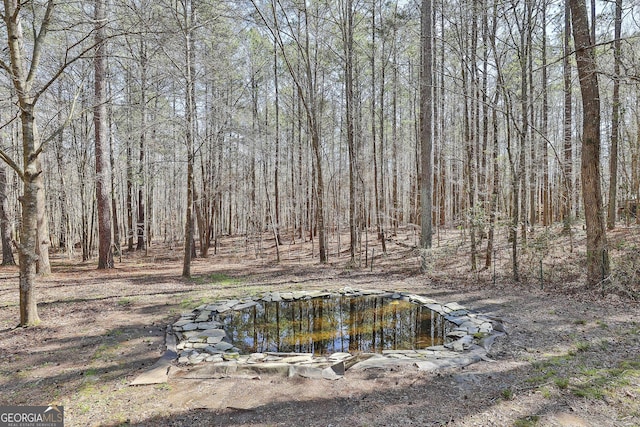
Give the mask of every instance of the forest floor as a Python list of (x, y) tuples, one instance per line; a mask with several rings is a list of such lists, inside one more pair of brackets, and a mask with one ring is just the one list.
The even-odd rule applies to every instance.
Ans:
[[(19, 319), (17, 267), (0, 267), (0, 405), (64, 405), (66, 426), (113, 426), (117, 425), (178, 426), (640, 426), (640, 307), (637, 301), (640, 289), (640, 227), (622, 227), (609, 234), (614, 276), (613, 284), (603, 290), (584, 288), (584, 235), (578, 226), (571, 237), (563, 236), (558, 229), (537, 229), (520, 255), (520, 282), (513, 282), (509, 252), (505, 236), (500, 236), (495, 269), (470, 272), (468, 238), (462, 230), (439, 231), (430, 254), (430, 272), (421, 273), (414, 245), (418, 236), (408, 228), (387, 242), (386, 256), (372, 234), (367, 252), (375, 251), (374, 264), (365, 266), (365, 259), (349, 268), (347, 238), (342, 236), (342, 253), (337, 257), (337, 241), (331, 241), (330, 264), (319, 265), (311, 243), (282, 241), (280, 263), (275, 262), (274, 240), (247, 240), (242, 237), (224, 237), (216, 254), (193, 261), (192, 280), (181, 279), (182, 253), (158, 242), (145, 253), (126, 253), (111, 271), (97, 271), (95, 262), (84, 263), (60, 253), (52, 256), (53, 273), (38, 280), (40, 327), (16, 328)], [(129, 383), (156, 362), (164, 350), (164, 329), (184, 312), (216, 299), (254, 295), (276, 290), (340, 289), (344, 287), (406, 291), (431, 297), (440, 302), (457, 302), (477, 312), (502, 318), (509, 334), (495, 341), (488, 360), (465, 367), (426, 373), (410, 368), (388, 371), (347, 371), (343, 379), (335, 381), (268, 376), (189, 380), (171, 377), (167, 384), (130, 387)]]

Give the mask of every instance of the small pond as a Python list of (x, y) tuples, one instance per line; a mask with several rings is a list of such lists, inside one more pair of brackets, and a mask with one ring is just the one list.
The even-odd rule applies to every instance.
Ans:
[(215, 319), (223, 325), (228, 341), (245, 353), (283, 352), (312, 353), (318, 356), (337, 352), (360, 353), (379, 353), (385, 350), (421, 349), (451, 341), (445, 336), (457, 326), (448, 321), (440, 314), (422, 305), (396, 298), (376, 296), (358, 296), (332, 295), (330, 296), (284, 301), (261, 301), (245, 310), (231, 310), (217, 314)]

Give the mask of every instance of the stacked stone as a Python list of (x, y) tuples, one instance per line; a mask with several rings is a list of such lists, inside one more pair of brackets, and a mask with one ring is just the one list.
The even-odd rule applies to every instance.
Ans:
[[(183, 365), (210, 362), (219, 365), (220, 370), (227, 373), (247, 369), (257, 372), (285, 372), (288, 376), (297, 375), (315, 378), (335, 379), (341, 377), (346, 369), (394, 368), (404, 364), (414, 364), (421, 370), (433, 370), (454, 366), (464, 366), (486, 358), (486, 354), (495, 338), (503, 333), (504, 328), (498, 320), (472, 312), (455, 302), (441, 304), (427, 297), (403, 292), (391, 292), (376, 290), (360, 290), (347, 287), (336, 292), (320, 291), (270, 292), (258, 297), (240, 300), (223, 300), (199, 306), (191, 312), (184, 313), (171, 327), (178, 341), (177, 348), (179, 354), (177, 362)], [(221, 323), (214, 320), (217, 316), (230, 310), (245, 310), (263, 302), (277, 302), (329, 297), (334, 295), (352, 296), (373, 296), (408, 301), (423, 306), (440, 314), (455, 326), (447, 335), (452, 341), (443, 345), (414, 350), (386, 350), (379, 354), (367, 353), (356, 355), (340, 353), (319, 357), (309, 353), (263, 353), (241, 354), (240, 350), (230, 343)]]

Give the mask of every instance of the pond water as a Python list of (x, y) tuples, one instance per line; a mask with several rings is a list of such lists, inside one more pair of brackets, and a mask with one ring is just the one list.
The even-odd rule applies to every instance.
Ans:
[(244, 310), (226, 312), (218, 315), (218, 321), (222, 323), (230, 342), (244, 352), (281, 352), (312, 353), (319, 356), (336, 352), (348, 352), (354, 354), (365, 352), (380, 352), (387, 350), (421, 349), (447, 342), (446, 334), (455, 327), (442, 316), (424, 306), (399, 299), (373, 296), (350, 297), (341, 295), (324, 298), (315, 298), (291, 301), (263, 302)]

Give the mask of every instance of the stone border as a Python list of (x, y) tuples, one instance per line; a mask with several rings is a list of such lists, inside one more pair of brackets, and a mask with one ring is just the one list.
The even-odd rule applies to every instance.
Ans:
[[(377, 290), (360, 290), (347, 287), (336, 292), (322, 291), (269, 292), (261, 296), (238, 300), (222, 300), (199, 306), (191, 312), (183, 313), (180, 319), (168, 327), (168, 334), (174, 333), (177, 339), (178, 365), (196, 365), (206, 362), (207, 367), (194, 374), (194, 379), (206, 371), (206, 375), (228, 375), (236, 373), (271, 373), (290, 377), (297, 375), (310, 378), (340, 379), (347, 369), (359, 370), (372, 369), (389, 369), (409, 364), (417, 366), (419, 370), (431, 371), (448, 367), (461, 367), (486, 359), (486, 355), (496, 337), (503, 335), (504, 328), (499, 319), (471, 312), (456, 302), (441, 304), (430, 298), (406, 292), (392, 292)], [(224, 340), (226, 336), (221, 323), (213, 320), (216, 315), (231, 310), (243, 310), (264, 302), (294, 301), (329, 296), (374, 296), (409, 301), (435, 311), (457, 326), (446, 336), (456, 339), (448, 344), (416, 350), (384, 350), (382, 354), (366, 353), (355, 355), (348, 353), (335, 353), (328, 356), (319, 357), (309, 353), (264, 353), (240, 354), (240, 350)]]

